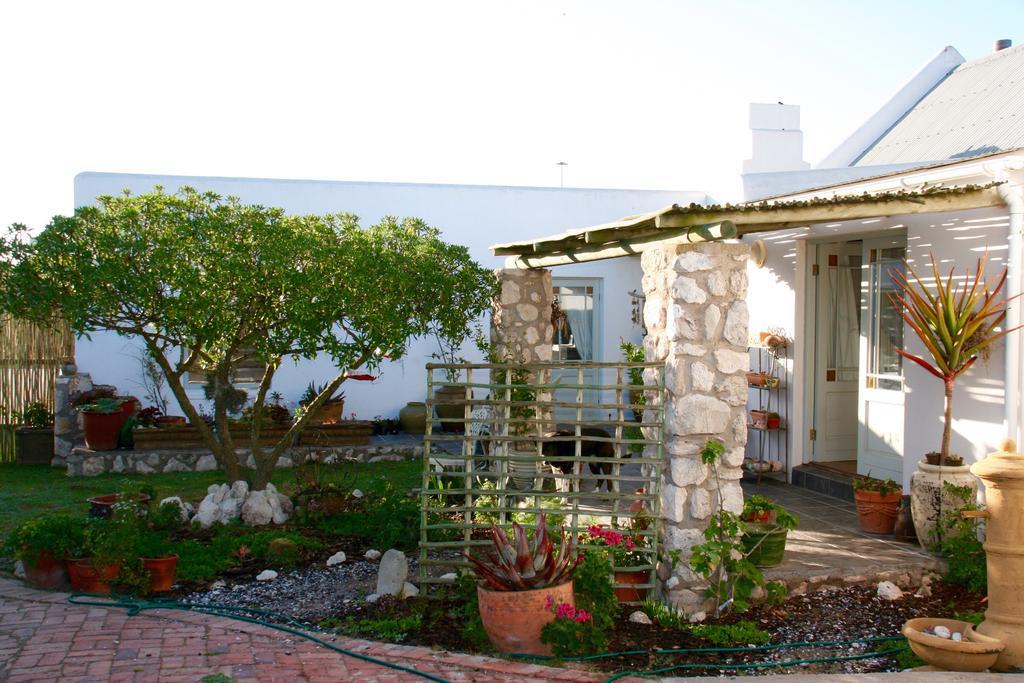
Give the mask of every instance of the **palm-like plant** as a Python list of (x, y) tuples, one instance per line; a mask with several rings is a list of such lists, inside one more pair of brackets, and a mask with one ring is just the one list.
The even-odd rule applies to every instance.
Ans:
[(526, 532), (519, 524), (513, 524), (513, 540), (509, 539), (501, 528), (493, 525), (490, 532), (494, 547), (486, 551), (483, 557), (477, 557), (466, 552), (466, 556), (474, 566), (474, 573), (489, 589), (497, 591), (523, 591), (557, 586), (570, 580), (581, 558), (575, 551), (575, 540), (562, 529), (560, 541), (557, 551), (547, 531), (546, 516), (542, 511), (538, 517), (532, 540), (528, 540)]
[(1006, 268), (991, 282), (982, 276), (987, 259), (986, 254), (980, 257), (975, 274), (967, 273), (962, 285), (954, 285), (954, 269), (950, 270), (948, 277), (943, 282), (933, 254), (931, 258), (935, 284), (934, 293), (925, 285), (910, 264), (906, 264), (907, 274), (895, 270), (890, 271), (903, 296), (893, 293), (890, 298), (899, 306), (903, 318), (921, 340), (931, 357), (931, 361), (901, 349), (896, 352), (914, 362), (944, 382), (945, 394), (944, 426), (942, 439), (940, 464), (946, 464), (950, 448), (953, 388), (957, 377), (970, 368), (981, 354), (996, 341), (1015, 329), (996, 330), (1005, 320), (1007, 306), (1018, 294), (1003, 300), (998, 296), (1007, 278)]

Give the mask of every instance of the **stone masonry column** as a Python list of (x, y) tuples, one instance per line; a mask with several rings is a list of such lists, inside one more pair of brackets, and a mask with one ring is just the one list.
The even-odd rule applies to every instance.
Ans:
[(648, 332), (644, 342), (647, 360), (664, 360), (666, 367), (665, 455), (667, 460), (661, 485), (661, 512), (665, 549), (681, 551), (675, 574), (663, 556), (658, 572), (662, 595), (672, 604), (690, 613), (704, 609), (703, 583), (689, 568), (690, 549), (703, 541), (702, 534), (712, 513), (718, 508), (718, 494), (714, 474), (700, 461), (700, 451), (709, 439), (718, 439), (727, 447), (719, 469), (725, 508), (740, 513), (744, 499), (740, 485), (746, 433), (747, 371), (750, 367), (747, 348), (748, 314), (745, 299), (747, 283), (745, 266), (749, 252), (748, 245), (713, 242), (694, 244), (671, 244), (642, 253), (643, 289), (646, 296), (644, 319)]
[(64, 467), (74, 448), (82, 443), (83, 436), (80, 413), (74, 409), (71, 403), (73, 396), (79, 392), (89, 391), (94, 387), (89, 373), (77, 373), (77, 369), (73, 363), (65, 363), (55, 380), (54, 437), (54, 457), (50, 464), (55, 467)]
[(502, 356), (507, 355), (517, 362), (546, 362), (552, 359), (553, 328), (551, 321), (551, 307), (553, 299), (551, 271), (546, 269), (500, 269), (495, 271), (500, 283), (500, 294), (492, 313), (490, 339)]

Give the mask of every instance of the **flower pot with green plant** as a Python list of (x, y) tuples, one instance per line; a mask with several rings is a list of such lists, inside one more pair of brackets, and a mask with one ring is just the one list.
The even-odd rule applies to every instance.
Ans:
[(798, 518), (780, 505), (762, 496), (755, 494), (745, 500), (741, 518), (743, 525), (742, 544), (748, 560), (758, 567), (770, 567), (779, 565), (783, 562), (788, 532), (798, 526)]
[(68, 515), (45, 515), (25, 521), (13, 530), (6, 539), (3, 548), (4, 554), (23, 563), (26, 581), (31, 584), (46, 589), (56, 589), (68, 581), (64, 562), (67, 558), (80, 554), (84, 541), (84, 522), (81, 517)]
[(141, 532), (137, 538), (134, 551), (140, 562), (142, 571), (146, 574), (146, 594), (161, 593), (170, 591), (174, 583), (179, 556), (174, 553), (170, 542), (163, 534), (147, 529)]
[(855, 502), (858, 513), (861, 529), (869, 533), (880, 534), (889, 534), (893, 532), (902, 498), (902, 486), (890, 479), (882, 480), (869, 477), (860, 477), (853, 480)]
[(54, 454), (54, 416), (43, 402), (35, 402), (28, 405), (22, 413), (21, 421), (24, 426), (17, 427), (15, 431), (15, 444), (16, 462), (23, 465), (34, 464), (50, 464)]
[(120, 432), (131, 415), (126, 412), (126, 404), (135, 406), (127, 397), (103, 396), (83, 404), (79, 408), (83, 416), (83, 424), (85, 444), (87, 448), (96, 451), (104, 451), (113, 450), (118, 447)]
[[(335, 424), (341, 421), (345, 402), (345, 392), (333, 394), (323, 403), (311, 418), (311, 422), (322, 424)], [(299, 406), (305, 408), (312, 404), (320, 394), (330, 387), (328, 383), (317, 385), (311, 381), (299, 399)]]
[(110, 517), (90, 517), (86, 522), (82, 557), (68, 559), (68, 571), (72, 586), (76, 591), (94, 593), (109, 593), (115, 585), (120, 592), (142, 593), (148, 584), (148, 577), (145, 573), (138, 555), (140, 539), (145, 529), (145, 521), (148, 508), (134, 491), (128, 491), (112, 508)]
[(896, 269), (890, 272), (900, 292), (890, 295), (906, 323), (915, 333), (927, 351), (928, 359), (898, 348), (897, 352), (943, 382), (944, 390), (943, 428), (940, 451), (926, 455), (911, 478), (911, 511), (918, 540), (925, 549), (942, 538), (937, 523), (945, 510), (957, 509), (964, 501), (949, 499), (945, 494), (944, 483), (970, 488), (969, 498), (972, 503), (977, 492), (977, 481), (961, 457), (951, 453), (953, 391), (957, 378), (968, 370), (980, 358), (987, 359), (993, 343), (1010, 332), (1021, 328), (999, 329), (1006, 319), (1008, 303), (1021, 294), (1001, 299), (1000, 293), (1007, 279), (1007, 267), (992, 281), (984, 278), (987, 253), (979, 259), (974, 275), (969, 272), (962, 279), (954, 278), (955, 267), (944, 280), (933, 257), (931, 261), (934, 284), (926, 285), (908, 262), (905, 273)]
[(538, 516), (532, 539), (519, 524), (514, 523), (512, 540), (498, 527), (493, 525), (489, 532), (493, 546), (478, 555), (467, 552), (472, 572), (478, 583), (477, 592), (480, 617), (489, 640), (500, 652), (551, 655), (551, 647), (541, 641), (541, 631), (546, 624), (554, 620), (556, 615), (550, 609), (552, 604), (575, 606), (572, 577), (580, 559), (576, 552), (575, 540), (562, 529), (557, 547), (548, 532), (546, 514), (542, 512)]
[(766, 418), (766, 428), (772, 430), (776, 430), (781, 428), (781, 416), (776, 412), (768, 412)]
[(653, 560), (646, 537), (592, 524), (587, 530), (586, 543), (604, 548), (610, 556), (614, 568), (613, 575), (616, 586), (614, 592), (619, 602), (641, 602), (646, 598), (649, 588), (636, 586), (649, 583), (651, 565)]

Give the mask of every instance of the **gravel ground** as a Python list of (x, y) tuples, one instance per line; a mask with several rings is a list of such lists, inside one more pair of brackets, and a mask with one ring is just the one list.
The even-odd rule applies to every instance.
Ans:
[[(350, 560), (333, 567), (309, 567), (279, 572), (277, 579), (261, 582), (242, 582), (182, 596), (183, 601), (205, 604), (218, 604), (236, 607), (249, 607), (278, 612), (307, 623), (314, 624), (326, 617), (346, 610), (350, 603), (361, 601), (375, 589), (378, 563), (360, 559)], [(418, 561), (409, 557), (409, 577), (414, 584), (418, 575)]]

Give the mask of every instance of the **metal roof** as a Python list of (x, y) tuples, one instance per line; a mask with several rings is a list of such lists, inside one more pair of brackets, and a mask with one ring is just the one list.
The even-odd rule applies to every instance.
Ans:
[(865, 152), (853, 165), (861, 166), (968, 158), (981, 154), (1024, 147), (1024, 45), (1000, 51), (957, 67)]

